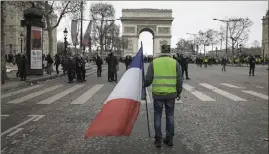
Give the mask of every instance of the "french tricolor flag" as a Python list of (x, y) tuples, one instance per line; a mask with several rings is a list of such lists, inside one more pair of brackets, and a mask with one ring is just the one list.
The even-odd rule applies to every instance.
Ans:
[(102, 109), (97, 115), (96, 117), (90, 125), (87, 130), (84, 138), (87, 139), (88, 137), (99, 136), (130, 136), (133, 127), (139, 113), (141, 98), (143, 77), (144, 73), (143, 52), (142, 45), (140, 49), (132, 61), (130, 67), (124, 74), (121, 79), (106, 100)]

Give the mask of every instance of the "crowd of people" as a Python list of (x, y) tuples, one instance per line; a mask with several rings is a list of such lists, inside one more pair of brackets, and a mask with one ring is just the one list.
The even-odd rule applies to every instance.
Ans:
[[(68, 76), (69, 83), (72, 83), (75, 77), (79, 82), (87, 81), (85, 79), (86, 68), (85, 70), (85, 64), (89, 61), (94, 61), (97, 67), (97, 77), (102, 77), (102, 71), (103, 59), (98, 55), (94, 56), (91, 60), (88, 58), (84, 58), (81, 56), (73, 56), (75, 57), (70, 56), (66, 57), (63, 55), (56, 54), (54, 58), (49, 54), (42, 56), (43, 65), (43, 69), (45, 69), (47, 73), (51, 75), (52, 71), (53, 63), (56, 68), (56, 73), (59, 74), (59, 67), (61, 64), (63, 71), (64, 75), (66, 72)], [(224, 57), (220, 58), (216, 57), (198, 56), (194, 59), (178, 53), (174, 55), (173, 54), (173, 58), (178, 61), (181, 66), (183, 75), (185, 74), (187, 80), (189, 80), (188, 71), (188, 63), (196, 63), (197, 66), (201, 67), (204, 65), (205, 68), (214, 64), (222, 64), (221, 70), (226, 72), (226, 65), (231, 63), (245, 65), (249, 66), (249, 75), (255, 76), (254, 72), (255, 72), (255, 64), (269, 63), (269, 58), (264, 58), (251, 55), (239, 58), (228, 58)], [(117, 72), (119, 69), (119, 62), (125, 63), (126, 71), (130, 65), (133, 58), (132, 56), (121, 57), (119, 58), (113, 55), (113, 52), (110, 52), (104, 60), (108, 66), (108, 81), (113, 83), (113, 81), (117, 82)], [(16, 64), (18, 70), (16, 74), (17, 77), (21, 78), (21, 82), (26, 80), (28, 63), (28, 58), (26, 54), (22, 54), (18, 53), (18, 54), (14, 56), (11, 53), (6, 55), (6, 62)], [(154, 59), (152, 56), (144, 56), (144, 63), (150, 63)]]

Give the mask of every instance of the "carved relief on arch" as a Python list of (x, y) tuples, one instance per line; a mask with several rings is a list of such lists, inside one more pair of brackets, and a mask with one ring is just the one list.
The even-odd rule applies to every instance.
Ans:
[(137, 35), (140, 35), (138, 34), (142, 31), (141, 30), (149, 28), (149, 29), (153, 30), (154, 35), (156, 35), (157, 27), (156, 25), (137, 25)]
[(128, 50), (132, 50), (133, 48), (133, 44), (132, 40), (128, 40), (127, 48)]
[(162, 45), (167, 45), (169, 43), (165, 40), (161, 40), (159, 43), (160, 45), (159, 49), (160, 47), (160, 52), (162, 50), (161, 46), (162, 48)]
[(135, 27), (131, 26), (124, 26), (124, 33), (135, 33)]
[(170, 34), (170, 27), (158, 27), (158, 33), (161, 34)]

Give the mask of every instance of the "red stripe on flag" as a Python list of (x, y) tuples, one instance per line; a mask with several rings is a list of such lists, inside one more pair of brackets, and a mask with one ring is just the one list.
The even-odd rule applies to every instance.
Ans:
[(84, 138), (87, 139), (88, 137), (99, 136), (130, 136), (133, 127), (139, 113), (140, 107), (140, 103), (136, 101), (128, 99), (121, 98), (119, 99), (114, 99), (108, 102), (104, 105), (102, 109), (97, 115), (93, 122), (91, 123), (86, 132)]

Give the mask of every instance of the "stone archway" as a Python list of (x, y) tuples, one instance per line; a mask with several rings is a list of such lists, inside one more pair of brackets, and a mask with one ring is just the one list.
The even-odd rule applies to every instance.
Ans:
[(133, 56), (137, 53), (138, 49), (138, 44), (141, 42), (138, 42), (139, 36), (143, 31), (147, 31), (151, 33), (153, 36), (153, 56), (157, 56), (160, 53), (161, 49), (161, 45), (166, 44), (171, 45), (171, 28), (172, 22), (174, 18), (172, 16), (172, 10), (154, 9), (123, 9), (122, 11), (122, 15), (121, 19), (123, 31), (122, 36), (128, 43), (127, 49), (124, 50), (124, 56), (128, 55), (132, 55)]

